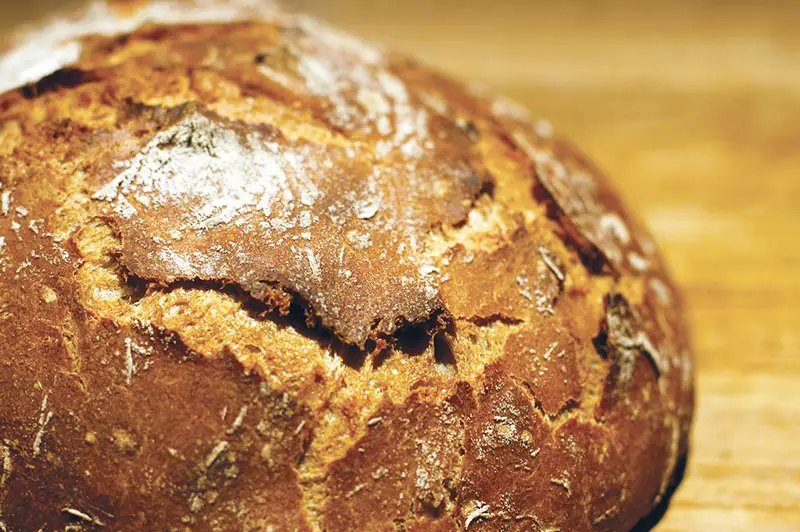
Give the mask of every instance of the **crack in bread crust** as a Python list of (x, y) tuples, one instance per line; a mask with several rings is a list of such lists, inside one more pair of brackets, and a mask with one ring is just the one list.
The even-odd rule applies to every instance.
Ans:
[(0, 96), (0, 441), (0, 522), (14, 530), (60, 527), (81, 516), (121, 529), (298, 529), (513, 530), (523, 527), (614, 530), (631, 528), (663, 494), (686, 447), (692, 412), (692, 368), (681, 302), (651, 242), (592, 164), (507, 102), (479, 95), (411, 60), (375, 49), (312, 20), (272, 11), (264, 22), (145, 27), (128, 35), (82, 38), (78, 62), (38, 83)]
[(122, 130), (154, 127), (157, 132), (132, 158), (115, 164), (120, 173), (92, 196), (112, 203), (110, 216), (122, 240), (121, 262), (136, 276), (160, 283), (194, 279), (237, 284), (258, 298), (265, 283), (276, 283), (290, 293), (298, 293), (309, 306), (309, 314), (347, 343), (361, 346), (381, 335), (392, 335), (400, 325), (424, 321), (440, 308), (434, 281), (419, 257), (423, 237), (432, 225), (460, 223), (482, 186), (481, 178), (468, 166), (470, 139), (440, 135), (427, 153), (420, 152), (419, 158), (397, 158), (392, 152), (375, 160), (373, 151), (358, 145), (345, 149), (309, 143), (289, 143), (275, 128), (230, 122), (191, 105), (172, 109), (146, 109)]

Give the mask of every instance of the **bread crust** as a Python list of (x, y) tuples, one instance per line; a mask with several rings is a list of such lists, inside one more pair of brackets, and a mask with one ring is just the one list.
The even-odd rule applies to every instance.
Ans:
[[(70, 38), (74, 56), (38, 81), (19, 76), (0, 101), (0, 530), (397, 530), (629, 530), (663, 498), (687, 447), (693, 409), (692, 356), (680, 298), (649, 235), (588, 158), (506, 100), (479, 93), (408, 58), (374, 48), (312, 19), (245, 2), (226, 5), (215, 23), (209, 2), (203, 16), (173, 16), (181, 3), (102, 7), (114, 24)], [(0, 72), (14, 69), (21, 47), (35, 48), (36, 34), (0, 59)]]

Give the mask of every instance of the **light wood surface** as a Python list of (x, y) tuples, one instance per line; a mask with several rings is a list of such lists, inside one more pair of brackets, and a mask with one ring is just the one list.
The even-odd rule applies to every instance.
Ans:
[[(654, 232), (688, 301), (698, 368), (698, 408), (688, 473), (657, 531), (800, 530), (800, 54), (800, 2), (725, 1), (646, 3), (607, 0), (577, 2), (414, 0), (399, 2), (372, 0), (331, 1), (298, 0), (293, 3), (391, 47), (412, 52), (436, 66), (491, 87), (518, 100), (555, 125), (556, 131), (575, 140), (609, 171), (630, 203), (643, 215)], [(26, 14), (4, 4), (0, 10), (0, 30)]]

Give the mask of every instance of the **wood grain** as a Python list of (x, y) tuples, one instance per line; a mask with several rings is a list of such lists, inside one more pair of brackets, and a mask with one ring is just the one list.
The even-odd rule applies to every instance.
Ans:
[[(656, 6), (626, 1), (569, 2), (414, 0), (402, 2), (354, 0), (335, 3), (307, 0), (293, 3), (394, 48), (409, 51), (458, 76), (485, 84), (524, 103), (537, 115), (550, 119), (558, 132), (575, 140), (608, 170), (623, 193), (652, 227), (688, 300), (698, 367), (698, 408), (688, 473), (657, 531), (716, 530), (800, 531), (800, 245), (800, 77), (800, 4), (789, 2), (680, 1)], [(2, 5), (0, 17), (7, 25), (27, 15), (17, 7)]]

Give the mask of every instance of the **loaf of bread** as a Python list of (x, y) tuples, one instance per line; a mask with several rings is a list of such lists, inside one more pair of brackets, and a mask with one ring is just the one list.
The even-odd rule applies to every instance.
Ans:
[(9, 42), (0, 61), (0, 350), (0, 531), (105, 530), (119, 531), (628, 530), (648, 514), (668, 492), (685, 454), (693, 407), (693, 370), (682, 304), (647, 231), (625, 207), (596, 165), (511, 101), (478, 92), (408, 58), (377, 49), (312, 19), (251, 1), (95, 5)]

